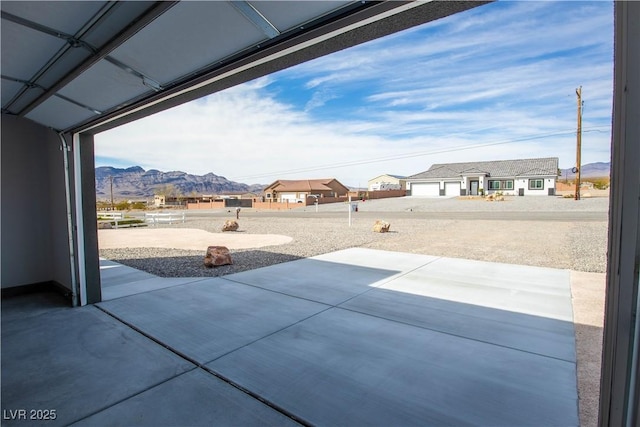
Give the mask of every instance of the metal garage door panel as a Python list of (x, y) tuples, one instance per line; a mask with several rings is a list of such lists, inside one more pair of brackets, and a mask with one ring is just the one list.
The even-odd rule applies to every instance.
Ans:
[(446, 183), (445, 184), (445, 195), (448, 196), (459, 196), (460, 194), (460, 189), (461, 187), (459, 182), (448, 182)]
[(131, 66), (146, 75), (164, 85), (216, 62), (228, 56), (255, 45), (267, 39), (264, 33), (227, 2), (180, 2), (110, 54), (116, 59)]
[(25, 117), (38, 123), (58, 129), (65, 129), (71, 126), (81, 120), (85, 120), (95, 116), (96, 113), (72, 103), (64, 99), (55, 96), (48, 99), (28, 113)]
[(439, 183), (415, 183), (411, 185), (411, 194), (414, 196), (439, 196)]
[(2, 19), (1, 38), (2, 60), (2, 75), (29, 81), (46, 63), (54, 53), (66, 45), (66, 41), (17, 24), (13, 22)]
[[(107, 4), (107, 2), (91, 1), (58, 1), (54, 2), (48, 1), (9, 1), (3, 2), (1, 10), (25, 19), (68, 34), (75, 34), (96, 14)], [(4, 25), (6, 21), (1, 22)]]
[(7, 79), (3, 79), (0, 93), (1, 95), (1, 100), (3, 108), (18, 92), (23, 87), (23, 83), (15, 82), (11, 81)]
[(103, 60), (96, 63), (83, 74), (59, 91), (63, 95), (92, 108), (103, 111), (127, 102), (133, 96), (138, 96), (151, 91), (151, 89), (143, 84), (143, 80), (114, 65), (106, 60)]
[(333, 11), (350, 3), (350, 1), (307, 1), (303, 2), (281, 1), (261, 1), (253, 2), (252, 6), (262, 13), (266, 19), (274, 25), (281, 32), (288, 30)]

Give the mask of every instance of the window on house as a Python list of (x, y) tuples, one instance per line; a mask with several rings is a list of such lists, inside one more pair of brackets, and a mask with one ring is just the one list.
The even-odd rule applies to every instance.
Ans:
[(529, 182), (529, 190), (540, 190), (544, 189), (544, 180), (542, 179), (530, 179)]
[(489, 186), (489, 190), (512, 190), (513, 188), (513, 181), (511, 180), (500, 181), (496, 180), (491, 180), (488, 182)]

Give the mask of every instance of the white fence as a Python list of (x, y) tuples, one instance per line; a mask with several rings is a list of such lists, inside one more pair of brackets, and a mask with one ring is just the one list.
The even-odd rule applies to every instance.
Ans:
[(145, 221), (154, 225), (161, 223), (166, 223), (170, 224), (179, 223), (185, 223), (185, 212), (176, 212), (174, 213), (145, 213)]
[(124, 228), (143, 227), (149, 225), (146, 223), (130, 217), (126, 217), (122, 212), (97, 212), (98, 224), (106, 222), (112, 225), (108, 228), (120, 229), (118, 228)]
[(124, 217), (122, 212), (97, 212), (97, 217), (101, 218), (114, 219), (123, 219)]

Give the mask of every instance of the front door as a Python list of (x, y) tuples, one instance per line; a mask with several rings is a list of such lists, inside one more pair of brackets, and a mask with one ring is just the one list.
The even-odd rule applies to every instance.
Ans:
[(470, 181), (470, 195), (476, 196), (477, 194), (478, 196), (479, 181)]

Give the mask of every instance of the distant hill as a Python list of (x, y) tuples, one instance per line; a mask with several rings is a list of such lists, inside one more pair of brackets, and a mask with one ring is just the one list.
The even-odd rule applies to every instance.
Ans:
[(257, 184), (249, 185), (228, 180), (224, 177), (211, 173), (201, 176), (178, 171), (164, 172), (152, 169), (147, 171), (138, 166), (123, 169), (107, 166), (95, 168), (96, 182), (96, 195), (98, 199), (107, 199), (111, 197), (111, 177), (113, 177), (113, 194), (115, 199), (151, 198), (159, 189), (174, 188), (180, 195), (201, 194), (218, 194), (230, 192), (255, 192), (260, 193), (266, 185)]
[[(581, 179), (587, 178), (606, 177), (610, 177), (610, 162), (598, 162), (594, 163), (584, 164), (583, 163), (581, 173)], [(561, 169), (562, 173), (561, 178), (564, 179), (571, 179), (575, 178), (575, 174), (572, 171), (572, 167), (567, 169)]]

